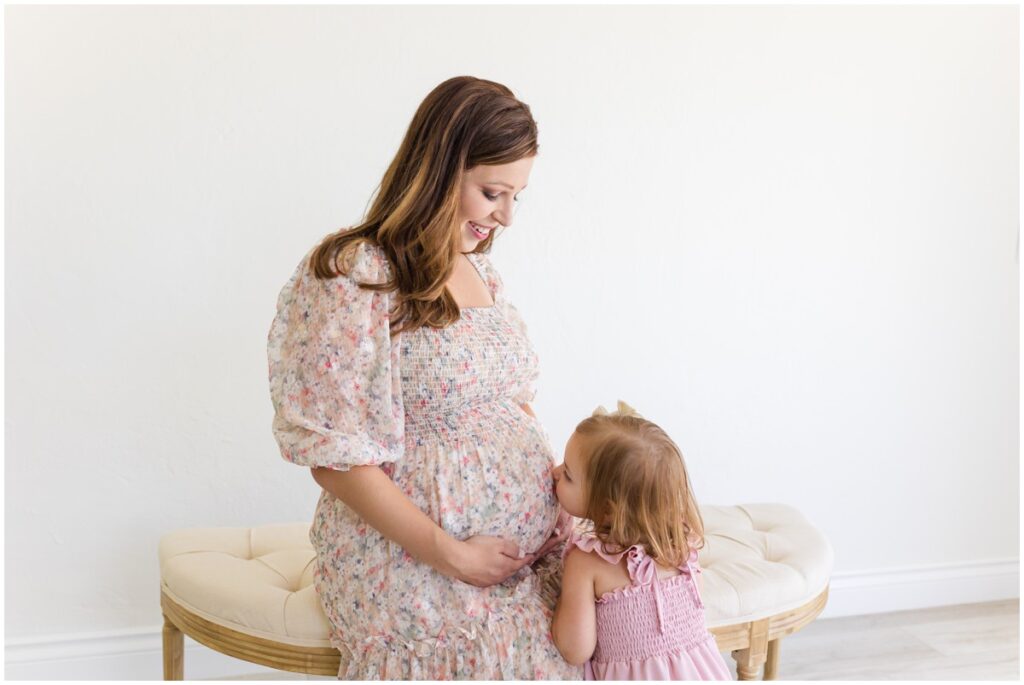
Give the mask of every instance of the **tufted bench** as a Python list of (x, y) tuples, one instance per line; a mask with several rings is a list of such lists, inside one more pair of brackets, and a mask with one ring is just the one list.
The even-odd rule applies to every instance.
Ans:
[[(164, 618), (163, 651), (165, 680), (183, 679), (183, 634), (208, 647), (240, 659), (283, 670), (316, 675), (338, 675), (342, 655), (328, 642), (329, 626), (311, 582), (315, 555), (308, 538), (308, 522), (243, 528), (201, 528), (181, 530), (166, 535), (160, 540), (161, 606)], [(794, 508), (779, 504), (749, 504), (737, 506), (706, 506), (701, 509), (705, 524), (706, 544), (699, 557), (704, 571), (704, 600), (709, 626), (721, 651), (732, 652), (740, 680), (754, 680), (764, 665), (764, 680), (776, 678), (780, 640), (813, 620), (825, 606), (834, 553), (826, 538)]]

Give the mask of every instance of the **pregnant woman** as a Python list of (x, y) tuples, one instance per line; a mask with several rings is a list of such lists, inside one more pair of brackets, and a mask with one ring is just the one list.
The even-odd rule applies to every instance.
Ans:
[(275, 411), (273, 430), (284, 459), (309, 468), (322, 490), (310, 534), (316, 553), (314, 584), (332, 628), (330, 641), (343, 654), (339, 679), (581, 679), (582, 670), (563, 661), (549, 634), (559, 552), (572, 519), (560, 509), (552, 489), (553, 456), (547, 436), (530, 409), (539, 366), (520, 315), (505, 296), (501, 279), (487, 257), (498, 229), (511, 225), (517, 193), (525, 187), (538, 147), (536, 125), (529, 108), (499, 83), (459, 76), (437, 86), (420, 105), (363, 223), (328, 236), (306, 255), (281, 291), (268, 342), (270, 389)]

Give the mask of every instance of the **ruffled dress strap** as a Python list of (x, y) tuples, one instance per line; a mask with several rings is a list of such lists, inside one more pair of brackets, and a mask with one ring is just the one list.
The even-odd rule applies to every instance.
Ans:
[(484, 253), (471, 252), (466, 254), (467, 259), (472, 263), (490, 291), (493, 299), (496, 305), (500, 296), (503, 300), (504, 289), (504, 285), (499, 273), (491, 262), (488, 255)]
[(679, 567), (680, 571), (689, 576), (687, 584), (688, 584), (697, 606), (703, 609), (704, 607), (697, 584), (697, 574), (701, 574), (702, 570), (698, 561), (698, 551), (691, 545), (688, 557)]
[(621, 560), (630, 550), (624, 550), (618, 553), (609, 553), (605, 551), (603, 543), (591, 532), (581, 532), (573, 528), (562, 553), (563, 561), (573, 547), (577, 547), (583, 551), (596, 553), (603, 559), (611, 564), (617, 565)]

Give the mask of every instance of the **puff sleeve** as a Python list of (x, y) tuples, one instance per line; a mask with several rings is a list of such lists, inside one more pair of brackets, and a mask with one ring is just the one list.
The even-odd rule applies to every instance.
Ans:
[(404, 445), (404, 413), (401, 391), (399, 335), (391, 341), (389, 316), (392, 294), (359, 288), (357, 282), (384, 282), (390, 265), (380, 248), (362, 243), (358, 249), (349, 275), (319, 281), (308, 267), (309, 252), (278, 295), (277, 312), (268, 335), (268, 371), (274, 414), (272, 428), (283, 458), (297, 465), (345, 470), (357, 465), (379, 465), (401, 459)]

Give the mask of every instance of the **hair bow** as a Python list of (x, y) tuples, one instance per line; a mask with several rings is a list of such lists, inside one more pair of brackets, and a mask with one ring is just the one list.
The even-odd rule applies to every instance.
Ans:
[(618, 399), (617, 404), (617, 409), (613, 412), (608, 412), (603, 406), (599, 406), (593, 411), (592, 416), (630, 416), (640, 418), (642, 418), (640, 414), (632, 407), (623, 401)]

